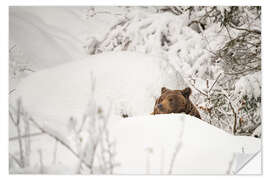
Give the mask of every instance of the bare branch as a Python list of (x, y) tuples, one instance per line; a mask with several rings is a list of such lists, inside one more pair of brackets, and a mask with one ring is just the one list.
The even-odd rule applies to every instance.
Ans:
[(176, 146), (176, 147), (171, 160), (168, 174), (172, 174), (172, 172), (174, 164), (175, 161), (178, 153), (182, 146), (182, 142), (180, 141)]
[[(20, 138), (25, 138), (37, 136), (44, 135), (44, 133), (42, 132), (36, 132), (38, 133), (27, 134), (21, 135)], [(18, 140), (19, 138), (19, 136), (14, 136), (16, 137), (10, 137), (9, 140), (10, 141)]]
[(15, 156), (10, 153), (9, 154), (10, 158), (14, 160), (19, 166), (19, 167), (23, 168), (23, 166), (20, 161), (20, 160), (15, 157)]
[(15, 91), (16, 89), (15, 88), (9, 91), (9, 95)]
[(254, 29), (254, 30), (247, 29), (243, 28), (240, 28), (235, 26), (231, 23), (229, 23), (229, 25), (230, 27), (241, 31), (245, 31), (249, 33), (252, 33), (261, 35), (261, 31), (259, 30)]
[[(30, 121), (42, 132), (50, 136), (59, 142), (65, 147), (74, 155), (79, 159), (80, 159), (80, 155), (73, 150), (68, 144), (53, 134), (47, 131), (38, 124), (33, 118), (29, 118)], [(82, 164), (83, 164), (90, 169), (92, 169), (92, 166), (87, 163), (83, 158), (82, 160)]]
[(21, 131), (20, 127), (21, 113), (21, 102), (19, 99), (17, 102), (17, 108), (16, 117), (16, 121), (15, 119), (11, 112), (9, 110), (9, 114), (10, 118), (14, 124), (16, 128), (18, 136), (18, 141), (20, 156), (20, 163), (24, 168), (24, 156), (22, 144)]
[(193, 85), (191, 84), (192, 87), (200, 93), (205, 96), (208, 97), (208, 95), (204, 92), (200, 90)]
[(212, 89), (216, 83), (218, 79), (219, 79), (222, 74), (223, 73), (220, 73), (212, 85), (208, 93), (210, 93)]

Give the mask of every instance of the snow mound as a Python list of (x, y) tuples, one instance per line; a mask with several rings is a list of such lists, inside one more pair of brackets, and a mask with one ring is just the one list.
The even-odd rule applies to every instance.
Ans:
[[(243, 154), (243, 153), (254, 154), (260, 149), (261, 144), (260, 140), (252, 137), (233, 136), (192, 116), (181, 114), (170, 114), (166, 115), (144, 116), (128, 118), (122, 121), (111, 130), (111, 135), (116, 141), (116, 162), (121, 165), (115, 169), (114, 173), (119, 174), (166, 174), (170, 173), (175, 174), (223, 174), (230, 173), (235, 170), (232, 166), (236, 153)], [(171, 159), (175, 159), (173, 164)], [(176, 153), (177, 148), (178, 152)]]
[(185, 83), (181, 76), (177, 75), (174, 69), (169, 66), (165, 61), (159, 58), (138, 53), (125, 52), (107, 53), (91, 56), (83, 60), (69, 63), (52, 68), (40, 71), (25, 78), (18, 86), (16, 92), (15, 99), (21, 99), (24, 108), (35, 120), (45, 126), (66, 135), (68, 121), (71, 116), (80, 121), (85, 113), (90, 102), (88, 101), (95, 101), (97, 106), (106, 111), (111, 107), (111, 115), (115, 115), (119, 117), (123, 114), (130, 116), (149, 114), (152, 112), (155, 100), (160, 94), (160, 90), (162, 86), (174, 89), (180, 89), (185, 87)]

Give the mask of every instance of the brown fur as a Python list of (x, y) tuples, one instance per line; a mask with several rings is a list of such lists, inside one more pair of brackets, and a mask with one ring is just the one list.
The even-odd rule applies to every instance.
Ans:
[(200, 113), (190, 100), (189, 97), (191, 93), (191, 89), (189, 87), (182, 90), (171, 90), (164, 87), (162, 87), (161, 92), (161, 96), (157, 99), (154, 108), (154, 112), (151, 114), (160, 114), (179, 113), (183, 113), (191, 115), (201, 119)]

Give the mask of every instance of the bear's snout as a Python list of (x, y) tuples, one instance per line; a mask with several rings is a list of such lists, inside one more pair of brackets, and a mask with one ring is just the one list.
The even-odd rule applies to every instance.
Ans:
[(162, 104), (158, 104), (157, 106), (159, 110), (160, 108), (160, 111), (163, 107), (163, 105)]

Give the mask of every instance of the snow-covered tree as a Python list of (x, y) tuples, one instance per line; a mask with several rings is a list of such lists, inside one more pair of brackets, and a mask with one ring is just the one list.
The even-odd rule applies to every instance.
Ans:
[[(164, 7), (155, 7), (156, 11), (145, 10), (127, 11), (125, 17), (112, 27), (102, 40), (93, 39), (87, 47), (89, 53), (94, 54), (109, 51), (137, 51), (163, 58), (185, 77), (186, 82), (194, 89), (193, 98), (203, 114), (203, 119), (208, 122), (234, 134), (242, 134), (251, 135), (253, 130), (260, 124), (261, 83), (260, 79), (261, 63), (261, 40), (260, 21), (261, 7), (245, 6), (239, 7), (231, 6), (225, 7), (211, 6), (192, 6), (176, 7), (166, 6)], [(256, 96), (251, 95), (254, 88), (256, 89)], [(241, 88), (236, 89), (241, 83)], [(242, 79), (254, 79), (250, 81)], [(238, 92), (246, 90), (246, 93)]]

